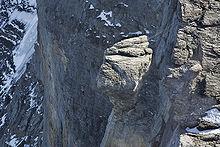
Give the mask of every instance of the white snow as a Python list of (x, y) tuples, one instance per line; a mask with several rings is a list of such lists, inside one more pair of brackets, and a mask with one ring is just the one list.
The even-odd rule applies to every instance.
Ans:
[(145, 28), (144, 29), (144, 30), (146, 34), (150, 34), (150, 31)]
[(140, 31), (136, 31), (138, 32), (131, 32), (128, 34), (135, 35), (141, 35), (143, 33)]
[(11, 140), (10, 141), (6, 141), (5, 143), (12, 147), (16, 147), (19, 146), (22, 142), (27, 140), (28, 136), (21, 137), (21, 139), (16, 138), (16, 135), (15, 134), (10, 137)]
[(113, 23), (109, 21), (107, 17), (110, 17), (111, 19), (112, 15), (112, 11), (107, 12), (106, 13), (103, 9), (99, 16), (96, 17), (99, 18), (103, 21), (105, 21), (105, 24), (103, 25), (108, 26), (114, 26), (114, 24)]
[(13, 135), (9, 138), (12, 139), (8, 142), (9, 141), (4, 142), (10, 146), (14, 147), (18, 146), (19, 141), (16, 137), (15, 139), (16, 135)]
[(196, 128), (198, 127), (192, 128), (191, 129), (187, 127), (186, 130), (188, 132), (198, 134), (219, 134), (220, 133), (220, 129), (216, 129), (208, 130), (200, 131)]
[(213, 108), (215, 109), (212, 109), (206, 112), (207, 115), (202, 118), (204, 120), (208, 122), (214, 123), (220, 125), (220, 112), (217, 108)]
[(156, 42), (156, 40), (151, 39), (150, 41), (152, 42)]
[(115, 25), (115, 26), (120, 27), (122, 26), (120, 25), (122, 24), (118, 23), (116, 24)]
[(122, 35), (122, 37), (128, 37), (128, 35)]
[[(213, 123), (220, 125), (220, 112), (217, 108), (213, 108), (215, 109), (212, 109), (206, 112), (207, 115), (201, 118), (205, 121)], [(220, 133), (220, 128), (216, 129), (207, 130), (201, 131), (198, 130), (196, 126), (195, 128), (186, 128), (186, 131), (189, 132), (199, 134), (216, 134)]]
[(37, 7), (37, 5), (36, 0), (29, 0), (29, 5), (32, 6)]
[[(14, 63), (16, 67), (15, 69), (16, 71), (15, 75), (16, 81), (19, 79), (26, 69), (26, 64), (30, 59), (35, 50), (34, 49), (34, 45), (37, 40), (37, 25), (38, 19), (36, 14), (34, 15), (29, 16), (29, 13), (28, 15), (24, 15), (24, 18), (21, 20), (25, 21), (27, 20), (25, 28), (26, 31), (24, 36), (19, 46), (13, 51), (14, 55), (13, 57)], [(30, 20), (27, 19), (31, 19), (29, 17), (33, 18)]]
[(7, 113), (3, 115), (1, 119), (0, 129), (5, 123), (6, 115)]
[[(5, 95), (7, 92), (8, 94), (8, 92), (12, 86), (12, 84), (11, 84), (13, 79), (12, 79), (11, 75), (8, 75), (4, 72), (3, 74), (4, 78), (0, 80), (3, 80), (4, 85), (0, 85), (0, 90), (1, 88), (0, 93), (0, 94)], [(2, 97), (3, 99), (4, 102), (5, 97)], [(2, 103), (0, 107), (1, 109), (2, 105)]]
[(39, 137), (38, 136), (33, 140), (35, 141), (34, 146), (37, 146), (37, 142)]
[(128, 5), (122, 2), (118, 3), (124, 6), (124, 7), (128, 7)]
[(123, 33), (125, 32), (120, 32), (120, 35), (122, 35), (122, 37), (128, 37), (130, 35), (140, 35), (144, 34), (140, 31), (136, 31), (138, 32), (130, 32), (127, 34)]
[[(9, 91), (12, 86), (22, 75), (25, 72), (26, 68), (26, 63), (28, 63), (31, 58), (31, 57), (35, 50), (34, 49), (34, 45), (37, 40), (37, 24), (38, 20), (36, 12), (29, 12), (14, 10), (11, 14), (8, 22), (1, 25), (2, 26), (6, 26), (4, 25), (10, 24), (20, 32), (24, 32), (25, 30), (24, 36), (20, 42), (19, 46), (17, 44), (19, 41), (16, 42), (7, 38), (6, 39), (13, 43), (15, 45), (17, 45), (15, 49), (14, 51), (13, 49), (13, 59), (15, 67), (15, 74), (14, 72), (8, 73), (3, 73), (4, 78), (2, 79), (4, 84), (0, 86), (0, 93), (2, 96), (3, 102), (4, 100), (5, 94)], [(25, 27), (23, 31), (18, 25), (12, 23), (13, 19), (19, 21), (25, 25)], [(8, 69), (12, 69), (8, 62), (9, 61), (6, 62)], [(31, 5), (35, 4), (35, 0), (31, 0)], [(2, 107), (2, 103), (1, 105), (0, 107)]]
[(13, 43), (13, 45), (16, 45), (16, 42), (6, 37), (1, 35), (0, 37), (4, 38), (4, 39), (8, 40), (8, 41)]
[(107, 20), (105, 24), (103, 25), (108, 26), (112, 26), (113, 28), (114, 24)]
[(107, 12), (106, 13), (103, 9), (99, 16), (96, 17), (98, 18), (102, 18), (100, 19), (106, 21), (107, 20), (107, 16), (112, 17), (112, 11)]
[(94, 9), (94, 7), (91, 3), (89, 8), (90, 10)]
[(120, 27), (123, 26), (119, 23), (115, 23), (115, 24), (108, 20), (108, 18), (112, 18), (113, 14), (112, 15), (112, 11), (106, 12), (103, 10), (102, 11), (100, 14), (100, 15), (97, 16), (97, 19), (101, 19), (101, 21), (105, 21), (105, 24), (103, 25), (107, 26), (116, 27), (114, 26), (118, 27)]
[(29, 87), (30, 95), (29, 93), (30, 99), (30, 105), (29, 103), (30, 106), (28, 110), (26, 111), (28, 111), (33, 108), (36, 107), (38, 107), (37, 101), (33, 99), (37, 97), (37, 94), (36, 96), (35, 91), (37, 85), (37, 83), (34, 87), (32, 83)]

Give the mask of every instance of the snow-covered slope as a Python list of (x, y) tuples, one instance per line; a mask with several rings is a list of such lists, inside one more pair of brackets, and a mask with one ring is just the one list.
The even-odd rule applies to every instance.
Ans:
[(39, 146), (42, 141), (42, 108), (42, 93), (40, 89), (41, 85), (36, 78), (30, 68), (29, 62), (33, 55), (37, 41), (37, 27), (38, 19), (36, 11), (36, 0), (0, 0), (0, 53), (0, 101), (0, 147), (7, 146)]
[[(36, 11), (35, 9), (27, 11), (21, 11), (15, 8), (13, 9), (15, 10), (2, 10), (2, 13), (6, 12), (8, 16), (5, 21), (1, 25), (1, 30), (0, 39), (2, 59), (1, 64), (2, 62), (2, 67), (1, 72), (2, 70), (1, 80), (2, 82), (0, 86), (0, 94), (4, 100), (4, 95), (8, 92), (12, 85), (14, 83), (21, 77), (24, 72), (26, 68), (26, 64), (30, 59), (32, 55), (34, 52), (34, 44), (36, 43), (37, 35), (37, 16)], [(15, 4), (12, 1), (12, 5)], [(35, 3), (33, 3), (34, 5), (35, 7)], [(28, 7), (32, 7), (34, 6), (30, 6)]]

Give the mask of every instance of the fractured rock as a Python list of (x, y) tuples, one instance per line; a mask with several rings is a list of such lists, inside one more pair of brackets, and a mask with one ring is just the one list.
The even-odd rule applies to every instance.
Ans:
[[(124, 40), (115, 44), (111, 47), (106, 50), (104, 57), (104, 62), (101, 67), (100, 71), (97, 77), (97, 84), (98, 88), (102, 90), (105, 93), (110, 96), (110, 100), (114, 105), (118, 105), (118, 103), (114, 101), (122, 100), (124, 105), (133, 105), (136, 101), (135, 97), (137, 93), (140, 88), (142, 78), (148, 70), (151, 62), (152, 54), (152, 50), (148, 46), (147, 36), (139, 36), (141, 37), (136, 37)], [(131, 101), (128, 103), (126, 102)]]

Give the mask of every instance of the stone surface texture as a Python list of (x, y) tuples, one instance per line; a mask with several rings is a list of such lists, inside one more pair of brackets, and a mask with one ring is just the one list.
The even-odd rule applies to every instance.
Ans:
[[(142, 146), (146, 144), (145, 139), (145, 134), (136, 132), (140, 130), (132, 124), (122, 125), (125, 123), (132, 117), (135, 119), (139, 119), (131, 112), (134, 111), (138, 100), (138, 94), (143, 84), (143, 78), (146, 74), (150, 66), (152, 58), (152, 49), (148, 48), (149, 42), (148, 44), (147, 36), (141, 36), (139, 37), (135, 37), (128, 39), (123, 40), (115, 44), (111, 47), (106, 50), (104, 56), (104, 61), (100, 69), (99, 73), (97, 77), (97, 85), (100, 90), (109, 96), (110, 101), (112, 102), (114, 106), (111, 114), (101, 146)], [(145, 128), (142, 125), (141, 129)]]
[[(45, 94), (44, 105), (44, 146), (100, 146), (112, 147), (116, 146), (127, 147), (141, 146), (145, 147), (156, 146), (166, 147), (175, 146), (193, 146), (197, 144), (209, 144), (198, 136), (187, 134), (185, 128), (199, 126), (204, 130), (214, 125), (207, 122), (205, 128), (200, 120), (210, 108), (219, 102), (219, 42), (219, 0), (208, 1), (204, 0), (166, 0), (145, 1), (141, 0), (135, 1), (130, 0), (121, 2), (114, 0), (110, 2), (106, 0), (100, 1), (95, 0), (89, 1), (72, 1), (66, 0), (60, 1), (38, 0), (39, 30), (39, 38), (40, 49), (36, 53), (39, 64), (39, 76), (43, 81)], [(185, 143), (186, 138), (191, 138), (190, 142)], [(219, 144), (213, 141), (210, 145)]]
[[(195, 128), (204, 132), (219, 129), (219, 124), (215, 122), (209, 122), (202, 120), (209, 110), (213, 108), (220, 110), (220, 6), (220, 0), (125, 0), (121, 1), (115, 0), (37, 0), (38, 10), (38, 38), (39, 46), (36, 46), (35, 54), (29, 64), (26, 72), (15, 86), (15, 97), (7, 108), (0, 111), (1, 119), (5, 113), (12, 118), (0, 129), (5, 135), (0, 134), (0, 143), (11, 139), (10, 135), (16, 134), (16, 136), (24, 137), (25, 135), (36, 134), (25, 142), (34, 146), (36, 137), (40, 138), (35, 146), (56, 147), (94, 147), (98, 146), (109, 147), (175, 147), (206, 146), (216, 147), (220, 146), (219, 133), (200, 134), (186, 131)], [(28, 111), (30, 97), (24, 97), (30, 94), (21, 86), (25, 83), (39, 86), (35, 89), (39, 92), (37, 100), (39, 105), (43, 99), (43, 110), (38, 111), (34, 110)], [(6, 132), (11, 127), (11, 134)], [(28, 79), (26, 76), (34, 77)]]

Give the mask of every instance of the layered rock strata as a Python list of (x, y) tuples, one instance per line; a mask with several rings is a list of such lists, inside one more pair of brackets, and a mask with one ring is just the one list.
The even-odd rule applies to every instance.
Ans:
[[(112, 102), (114, 106), (111, 114), (109, 120), (103, 140), (101, 146), (128, 146), (142, 146), (146, 143), (142, 141), (146, 139), (144, 139), (144, 133), (143, 136), (139, 136), (139, 134), (131, 131), (135, 131), (135, 125), (123, 126), (122, 123), (126, 123), (131, 116), (132, 118), (131, 112), (135, 110), (135, 106), (138, 98), (138, 94), (143, 83), (143, 77), (147, 72), (150, 66), (152, 58), (152, 49), (148, 48), (149, 42), (148, 44), (147, 36), (141, 36), (123, 40), (115, 44), (109, 48), (105, 51), (104, 60), (103, 64), (101, 66), (100, 71), (97, 77), (97, 85), (100, 90), (109, 96), (110, 101)], [(123, 117), (126, 115), (128, 117)], [(127, 129), (131, 129), (128, 131)]]

